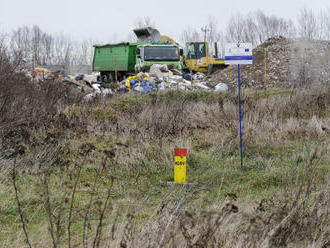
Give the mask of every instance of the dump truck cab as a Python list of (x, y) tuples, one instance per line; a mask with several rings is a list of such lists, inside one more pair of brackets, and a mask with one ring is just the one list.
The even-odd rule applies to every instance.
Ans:
[(161, 36), (158, 30), (151, 27), (146, 27), (133, 30), (138, 39), (135, 43), (124, 42), (116, 44), (94, 45), (93, 70), (101, 73), (100, 77), (103, 82), (119, 81), (132, 74), (142, 71), (148, 71), (153, 64), (165, 64), (181, 71), (182, 67), (180, 58), (181, 54), (178, 44), (166, 36)]
[(182, 54), (180, 53), (179, 44), (167, 36), (161, 36), (159, 31), (157, 29), (150, 27), (141, 27), (133, 30), (137, 38), (137, 54), (136, 71), (145, 70), (149, 68), (154, 64), (162, 64), (171, 65), (177, 69), (181, 71), (182, 67), (180, 57)]
[(181, 70), (182, 68), (180, 60), (180, 51), (178, 46), (173, 44), (169, 42), (151, 42), (149, 43), (144, 43), (137, 46), (137, 56), (136, 60), (135, 71), (144, 71), (151, 67), (154, 64), (163, 64), (170, 65), (176, 69)]
[(104, 82), (120, 81), (131, 75), (140, 71), (148, 71), (153, 64), (165, 64), (181, 71), (182, 68), (180, 60), (180, 54), (179, 47), (169, 42), (153, 42), (131, 43), (124, 43), (100, 45), (94, 45), (93, 71), (100, 72), (100, 79)]

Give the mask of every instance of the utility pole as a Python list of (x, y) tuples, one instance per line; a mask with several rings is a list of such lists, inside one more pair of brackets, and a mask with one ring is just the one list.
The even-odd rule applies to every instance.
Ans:
[(208, 31), (210, 31), (210, 29), (208, 29), (206, 25), (200, 29), (202, 30), (200, 31), (204, 32), (204, 42), (206, 42), (206, 35)]

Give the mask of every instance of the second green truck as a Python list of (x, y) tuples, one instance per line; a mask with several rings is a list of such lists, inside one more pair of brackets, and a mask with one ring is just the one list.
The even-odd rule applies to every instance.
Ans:
[(105, 82), (120, 81), (129, 75), (141, 71), (145, 71), (154, 64), (163, 64), (170, 65), (178, 70), (182, 70), (180, 59), (180, 50), (178, 46), (169, 42), (140, 42), (138, 43), (124, 43), (101, 45), (95, 45), (94, 48), (93, 67), (93, 71), (100, 72), (101, 80)]

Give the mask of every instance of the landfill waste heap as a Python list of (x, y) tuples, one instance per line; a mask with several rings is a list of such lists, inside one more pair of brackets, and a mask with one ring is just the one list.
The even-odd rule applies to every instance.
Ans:
[[(253, 65), (244, 65), (240, 67), (241, 83), (241, 88), (252, 88), (256, 89), (271, 88), (289, 88), (296, 87), (295, 83), (302, 81), (300, 77), (304, 74), (310, 79), (314, 79), (315, 82), (326, 82), (330, 77), (329, 67), (330, 65), (330, 41), (323, 41), (307, 39), (290, 39), (280, 36), (270, 38), (260, 45), (253, 49)], [(211, 75), (207, 80), (207, 85), (212, 88), (221, 82), (227, 84), (231, 90), (237, 86), (237, 66), (232, 65)]]
[[(202, 73), (198, 72), (192, 75), (188, 73), (183, 73), (175, 68), (165, 65), (153, 64), (148, 72), (140, 72), (117, 83), (106, 83), (99, 80), (101, 74), (99, 73), (72, 75), (58, 75), (44, 70), (39, 69), (40, 73), (36, 76), (30, 75), (32, 81), (39, 82), (51, 78), (53, 78), (65, 85), (72, 88), (85, 95), (84, 99), (88, 101), (93, 99), (98, 96), (105, 96), (109, 95), (130, 93), (131, 94), (142, 94), (164, 90), (177, 90), (184, 91), (201, 90), (221, 92), (227, 92), (229, 87), (221, 82), (214, 87), (208, 87), (206, 81), (207, 77)], [(55, 79), (53, 75), (57, 75)]]
[[(272, 88), (290, 88), (305, 85), (295, 85), (295, 83), (311, 83), (319, 84), (329, 82), (330, 74), (330, 42), (307, 39), (288, 39), (284, 37), (278, 36), (269, 39), (253, 49), (253, 65), (245, 65), (241, 67), (241, 84), (242, 88), (251, 88), (255, 89)], [(49, 78), (53, 78), (58, 80), (69, 87), (73, 87), (85, 95), (84, 100), (90, 100), (101, 95), (101, 96), (130, 93), (131, 94), (143, 94), (157, 91), (168, 90), (177, 90), (184, 91), (201, 90), (221, 92), (237, 89), (237, 66), (232, 65), (213, 74), (208, 76), (200, 72), (194, 73), (183, 73), (174, 66), (165, 64), (152, 64), (149, 69), (138, 73), (135, 73), (120, 81), (114, 82), (108, 84), (100, 80), (102, 77), (100, 72), (93, 72), (92, 74), (76, 75), (60, 75), (57, 73), (52, 73), (42, 68), (37, 68), (29, 74), (31, 80), (38, 81)]]

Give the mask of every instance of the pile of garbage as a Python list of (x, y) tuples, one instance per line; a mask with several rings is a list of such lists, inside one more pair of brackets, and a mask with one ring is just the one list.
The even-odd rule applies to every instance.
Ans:
[(98, 79), (98, 75), (99, 74), (96, 73), (92, 74), (82, 74), (75, 76), (68, 75), (61, 80), (64, 84), (72, 86), (77, 88), (80, 92), (85, 93), (87, 93), (84, 98), (86, 100), (90, 100), (100, 95), (106, 96), (107, 95), (112, 95), (113, 91), (109, 88), (107, 88), (106, 84), (97, 80)]
[(30, 70), (23, 69), (23, 71), (27, 77), (31, 79), (31, 81), (37, 82), (42, 81), (46, 79), (59, 79), (61, 80), (64, 75), (65, 77), (65, 73), (63, 73), (60, 71), (56, 71), (52, 72), (48, 69), (40, 67), (37, 67)]
[[(258, 89), (267, 88), (288, 88), (295, 87), (297, 82), (308, 82), (313, 81), (319, 83), (328, 82), (330, 77), (330, 42), (307, 39), (289, 39), (281, 36), (277, 36), (269, 39), (253, 49), (253, 65), (243, 65), (240, 67), (241, 83), (241, 87)], [(118, 83), (114, 83), (106, 84), (100, 81), (101, 77), (99, 73), (76, 75), (74, 76), (59, 72), (52, 72), (43, 68), (36, 68), (26, 74), (35, 82), (46, 79), (56, 79), (63, 83), (76, 89), (85, 94), (85, 99), (89, 100), (101, 95), (107, 95), (127, 93), (136, 94), (144, 94), (156, 91), (169, 90), (191, 91), (196, 90), (200, 90), (222, 92), (237, 88), (237, 66), (233, 65), (217, 71), (210, 76), (204, 74), (199, 72), (193, 74), (187, 73), (183, 73), (170, 66), (162, 64), (153, 64), (150, 68), (148, 72), (141, 72), (131, 76)]]
[(102, 96), (127, 93), (136, 94), (144, 94), (157, 91), (168, 90), (174, 90), (187, 91), (200, 90), (222, 92), (228, 92), (228, 86), (223, 83), (219, 83), (211, 87), (207, 85), (207, 76), (200, 72), (191, 75), (190, 73), (183, 73), (178, 70), (163, 64), (153, 64), (150, 68), (149, 72), (140, 72), (135, 75), (129, 77), (118, 83), (113, 82), (107, 84), (104, 82), (100, 81), (100, 73), (69, 75), (62, 73), (53, 73), (48, 70), (40, 68), (31, 72), (30, 73), (31, 80), (37, 82), (52, 78), (57, 80), (67, 86), (73, 88), (79, 92), (85, 94), (84, 99), (88, 101), (93, 99), (98, 96)]
[(155, 64), (150, 67), (149, 73), (141, 72), (134, 76), (129, 77), (125, 80), (121, 82), (119, 87), (118, 92), (129, 92), (139, 94), (149, 93), (153, 91), (170, 90), (179, 90), (183, 91), (202, 90), (211, 91), (226, 92), (228, 89), (227, 85), (221, 83), (214, 86), (216, 87), (211, 87), (207, 86), (206, 76), (202, 73), (198, 72), (192, 75), (189, 73), (185, 74), (175, 69), (169, 69), (167, 65)]
[[(281, 36), (277, 36), (269, 39), (260, 45), (253, 49), (253, 65), (244, 65), (240, 66), (241, 87), (246, 88), (250, 87), (260, 89), (265, 87), (269, 88), (276, 87), (285, 87), (289, 72), (289, 65), (291, 46), (292, 41), (291, 40)], [(231, 88), (237, 87), (237, 79), (238, 77), (237, 66), (231, 65), (224, 69), (216, 72), (209, 78), (208, 83), (209, 86), (214, 86), (220, 82), (226, 83)], [(266, 80), (264, 79), (266, 74)]]
[[(310, 39), (291, 39), (280, 36), (270, 38), (260, 45), (253, 49), (253, 65), (240, 65), (241, 87), (258, 89), (267, 88), (287, 88), (296, 87), (296, 83), (301, 80), (301, 76), (307, 77), (313, 81), (318, 82), (329, 80), (330, 74), (329, 65), (330, 67), (330, 42)], [(227, 84), (232, 89), (237, 87), (237, 79), (238, 77), (237, 66), (231, 65), (224, 69), (216, 72), (210, 76), (206, 84), (211, 87), (215, 86), (220, 82)]]

